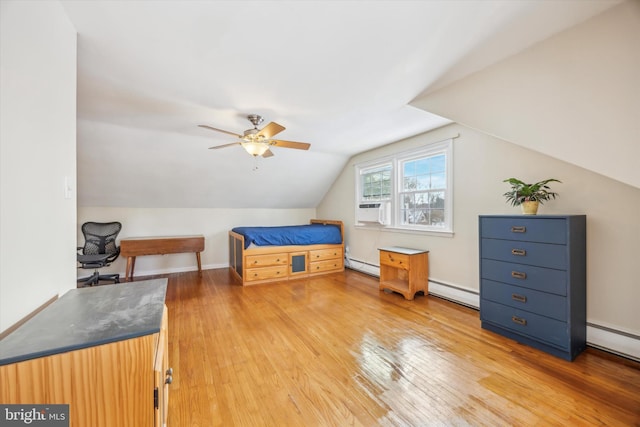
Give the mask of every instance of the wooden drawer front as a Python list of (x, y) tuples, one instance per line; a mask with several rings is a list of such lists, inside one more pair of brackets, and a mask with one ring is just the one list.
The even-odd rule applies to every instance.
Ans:
[(567, 276), (566, 271), (545, 268), (486, 259), (481, 259), (481, 279), (487, 279), (532, 289), (544, 292), (548, 292), (563, 296), (567, 296)]
[(309, 259), (311, 262), (318, 261), (333, 259), (342, 259), (342, 252), (341, 248), (336, 248), (334, 249), (327, 249), (313, 250), (309, 252)]
[(481, 244), (482, 257), (491, 259), (558, 269), (565, 270), (567, 263), (567, 250), (565, 245), (560, 245), (518, 241), (490, 239), (482, 239)]
[(288, 265), (288, 254), (284, 253), (282, 254), (251, 255), (246, 257), (246, 267), (248, 268), (268, 266), (277, 265)]
[(505, 328), (522, 335), (535, 338), (562, 349), (568, 349), (569, 338), (568, 325), (564, 322), (535, 314), (522, 310), (485, 300), (481, 300), (481, 320)]
[(401, 254), (393, 252), (381, 251), (380, 254), (380, 263), (386, 265), (407, 270), (409, 269), (409, 255)]
[(311, 261), (309, 273), (315, 273), (342, 269), (342, 263), (340, 258), (337, 259), (312, 262)]
[(270, 279), (274, 279), (279, 278), (286, 279), (287, 277), (288, 265), (284, 265), (282, 266), (277, 266), (258, 268), (246, 269), (246, 275), (245, 280), (250, 281)]
[(519, 309), (564, 321), (567, 317), (567, 298), (563, 296), (541, 292), (534, 290), (506, 284), (483, 279), (481, 282), (481, 298)]
[(480, 217), (480, 238), (490, 238), (512, 240), (536, 242), (560, 244), (566, 244), (567, 232), (567, 227), (566, 220), (561, 218), (556, 219), (548, 218), (543, 218), (503, 217), (498, 218), (490, 217)]

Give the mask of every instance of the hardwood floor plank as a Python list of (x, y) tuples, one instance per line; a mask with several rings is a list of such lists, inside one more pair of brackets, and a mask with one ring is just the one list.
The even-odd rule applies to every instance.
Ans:
[(379, 292), (377, 278), (348, 270), (343, 273), (245, 288), (234, 283), (227, 269), (204, 271), (201, 278), (195, 272), (168, 275), (168, 291), (170, 364), (174, 370), (174, 382), (170, 385), (169, 426), (413, 426), (436, 425), (476, 426), (574, 426), (640, 426), (640, 363), (589, 348), (571, 363), (481, 329), (478, 311), (436, 297), (419, 295), (412, 301), (406, 301), (400, 294)]

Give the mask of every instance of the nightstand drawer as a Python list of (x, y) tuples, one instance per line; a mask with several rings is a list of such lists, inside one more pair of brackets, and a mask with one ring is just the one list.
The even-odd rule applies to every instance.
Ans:
[(567, 292), (567, 276), (566, 271), (505, 262), (486, 259), (481, 259), (481, 279), (487, 279), (545, 292), (550, 292), (559, 295), (566, 296)]
[(567, 298), (563, 296), (552, 294), (484, 279), (481, 282), (481, 298), (537, 314), (563, 321), (567, 318)]
[(564, 270), (567, 264), (567, 249), (565, 245), (539, 243), (520, 241), (502, 240), (483, 238), (481, 241), (481, 249), (483, 258), (487, 258), (515, 263), (531, 265)]
[(495, 217), (482, 217), (480, 221), (481, 231), (480, 238), (490, 238), (512, 240), (536, 242), (560, 244), (566, 244), (567, 234), (567, 225), (565, 219), (547, 218), (503, 217), (499, 218)]
[(568, 348), (569, 336), (567, 323), (514, 308), (486, 300), (481, 300), (481, 321), (488, 322), (507, 329), (524, 336), (534, 338), (555, 346), (562, 349)]
[(381, 251), (380, 252), (380, 263), (386, 265), (401, 269), (408, 270), (409, 268), (409, 255), (402, 254), (395, 252)]

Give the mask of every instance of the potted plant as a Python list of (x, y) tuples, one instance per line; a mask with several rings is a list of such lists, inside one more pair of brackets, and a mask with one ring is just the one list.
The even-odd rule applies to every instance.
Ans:
[(508, 182), (511, 186), (511, 190), (503, 194), (512, 206), (521, 206), (523, 214), (534, 215), (537, 213), (538, 205), (542, 204), (546, 201), (556, 198), (557, 193), (552, 192), (548, 184), (552, 182), (562, 183), (559, 180), (551, 178), (532, 184), (528, 184), (516, 178), (508, 178), (502, 182)]

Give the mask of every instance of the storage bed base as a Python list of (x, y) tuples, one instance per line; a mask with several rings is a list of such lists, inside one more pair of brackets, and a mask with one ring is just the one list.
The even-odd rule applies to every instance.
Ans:
[(229, 244), (230, 270), (232, 274), (243, 286), (273, 282), (332, 273), (344, 271), (344, 238), (343, 225), (341, 221), (325, 220), (311, 220), (311, 223), (331, 224), (339, 226), (343, 242), (339, 244), (325, 244), (286, 246), (269, 246), (244, 248), (244, 236), (229, 230)]

